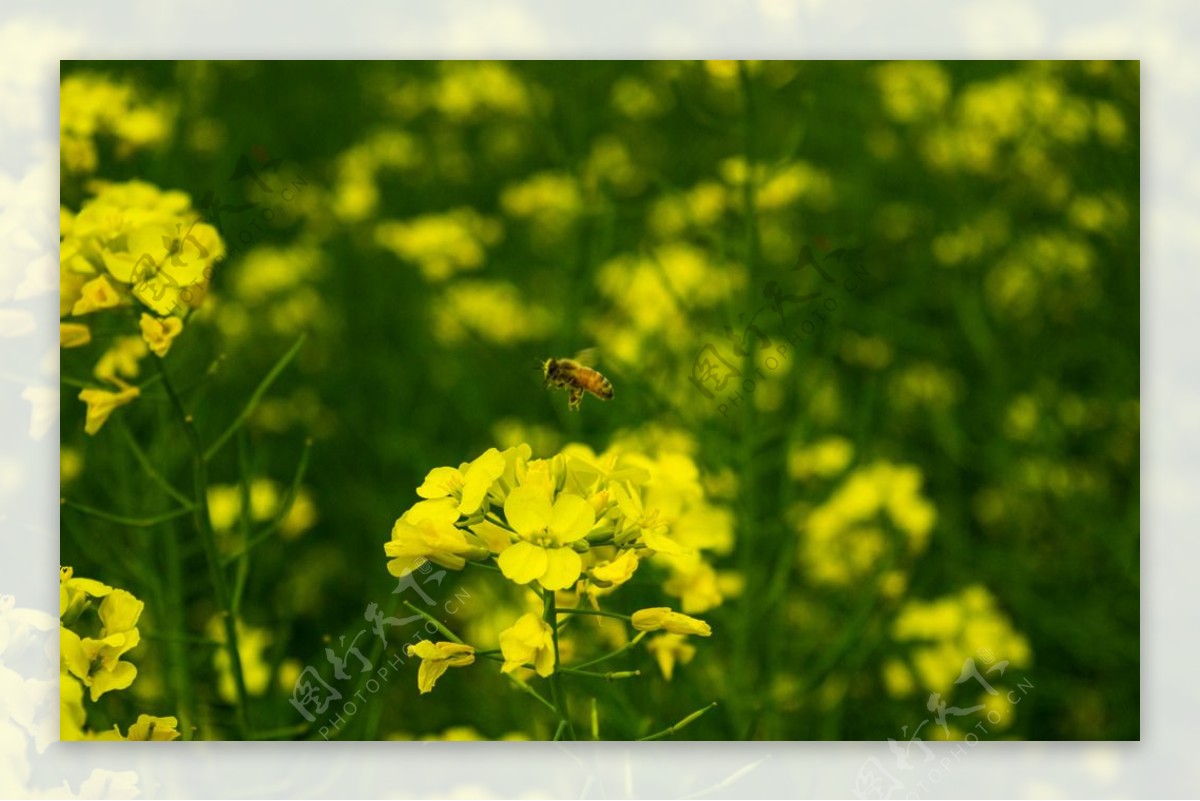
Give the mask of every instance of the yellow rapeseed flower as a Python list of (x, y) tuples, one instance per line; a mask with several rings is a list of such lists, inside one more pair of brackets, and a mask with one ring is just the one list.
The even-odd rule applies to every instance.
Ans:
[(140, 395), (140, 391), (137, 387), (129, 386), (123, 386), (121, 391), (115, 392), (99, 389), (85, 389), (80, 392), (78, 397), (87, 404), (87, 410), (85, 428), (86, 434), (93, 435), (97, 433), (115, 409), (131, 402)]
[(455, 508), (462, 516), (471, 516), (481, 508), (491, 486), (504, 473), (505, 459), (496, 448), (491, 448), (472, 462), (459, 468), (445, 467), (434, 468), (427, 474), (423, 483), (416, 491), (420, 497), (427, 499), (453, 498), (458, 501)]
[(121, 300), (119, 295), (106, 276), (101, 275), (84, 283), (80, 290), (81, 296), (72, 309), (71, 313), (77, 316), (113, 307), (120, 305)]
[(509, 673), (522, 667), (528, 663), (532, 663), (537, 674), (543, 677), (549, 677), (555, 670), (555, 660), (553, 634), (551, 627), (535, 613), (527, 613), (499, 635), (500, 647), (505, 660), (501, 672)]
[(674, 669), (677, 664), (684, 665), (691, 661), (696, 652), (695, 647), (689, 643), (684, 635), (669, 633), (663, 633), (656, 636), (647, 642), (646, 647), (656, 660), (665, 680), (670, 681), (673, 676)]
[(509, 525), (521, 539), (501, 552), (497, 562), (505, 576), (520, 585), (536, 580), (547, 590), (566, 589), (575, 583), (582, 571), (582, 559), (569, 545), (585, 536), (595, 524), (595, 512), (586, 499), (578, 495), (562, 494), (551, 504), (551, 494), (540, 487), (524, 485), (512, 490), (504, 502), (505, 517)]
[(76, 323), (60, 322), (60, 346), (64, 348), (72, 348), (84, 346), (91, 342), (91, 333), (89, 328), (86, 324)]
[(450, 497), (419, 502), (398, 519), (393, 527), (391, 540), (384, 545), (385, 554), (392, 558), (388, 563), (388, 571), (394, 576), (403, 577), (428, 560), (450, 569), (461, 570), (465, 565), (467, 557), (482, 557), (488, 554), (487, 547), (454, 525), (459, 517), (458, 504)]
[(686, 635), (711, 636), (712, 630), (709, 624), (704, 621), (676, 612), (667, 607), (657, 607), (639, 610), (632, 615), (632, 626), (639, 631), (652, 631), (663, 630), (675, 634)]
[(173, 341), (183, 331), (183, 320), (177, 317), (157, 318), (143, 312), (140, 318), (139, 324), (143, 339), (155, 355), (159, 357), (165, 357), (170, 348)]
[(468, 645), (450, 642), (435, 642), (424, 640), (407, 647), (406, 652), (409, 656), (418, 656), (421, 660), (418, 675), (418, 685), (421, 695), (430, 692), (440, 677), (451, 667), (460, 667), (469, 665), (475, 662), (474, 649)]

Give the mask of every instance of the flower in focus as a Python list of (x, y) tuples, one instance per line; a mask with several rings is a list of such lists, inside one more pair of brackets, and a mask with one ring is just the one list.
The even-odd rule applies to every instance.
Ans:
[(554, 672), (555, 664), (553, 632), (550, 626), (535, 613), (527, 613), (517, 620), (513, 626), (503, 631), (499, 636), (500, 647), (505, 660), (501, 672), (509, 673), (531, 662), (539, 676), (548, 677)]
[(418, 656), (421, 660), (418, 675), (418, 685), (421, 695), (430, 692), (440, 677), (451, 667), (463, 667), (475, 662), (474, 649), (468, 645), (450, 642), (435, 642), (423, 640), (407, 647), (406, 652), (409, 656)]
[(139, 643), (140, 635), (136, 625), (144, 604), (127, 591), (114, 589), (104, 595), (97, 611), (101, 625), (97, 637), (82, 637), (74, 631), (64, 627), (60, 629), (61, 662), (64, 669), (90, 689), (91, 700), (95, 701), (108, 691), (128, 688), (138, 673), (133, 663), (121, 661), (121, 657)]
[(667, 607), (656, 607), (639, 610), (632, 615), (632, 626), (639, 631), (652, 631), (663, 630), (675, 634), (686, 635), (711, 636), (712, 630), (707, 622), (673, 611)]
[(595, 512), (589, 503), (578, 495), (562, 494), (551, 504), (551, 495), (540, 487), (524, 485), (511, 490), (504, 503), (506, 520), (521, 540), (499, 553), (498, 564), (505, 576), (518, 584), (526, 584), (537, 579), (544, 588), (551, 590), (565, 589), (573, 585), (582, 571), (582, 559), (569, 545), (586, 536), (595, 523)]
[(142, 313), (139, 323), (143, 339), (153, 353), (160, 358), (165, 356), (170, 348), (173, 341), (183, 331), (183, 321), (177, 317), (156, 318), (148, 314)]
[(85, 389), (80, 392), (78, 397), (87, 404), (85, 428), (86, 433), (90, 435), (96, 434), (104, 424), (115, 409), (131, 402), (140, 395), (140, 390), (136, 387), (123, 385), (121, 390), (117, 392), (99, 389)]
[(431, 500), (451, 497), (457, 500), (456, 512), (464, 516), (471, 516), (480, 509), (491, 486), (504, 472), (505, 460), (497, 449), (491, 448), (468, 465), (459, 468), (445, 467), (434, 468), (427, 474), (423, 483), (416, 491), (420, 497)]
[(488, 554), (487, 548), (454, 525), (459, 517), (458, 505), (451, 497), (419, 502), (398, 519), (393, 527), (391, 540), (384, 545), (385, 554), (391, 558), (387, 569), (393, 576), (404, 577), (427, 559), (449, 569), (460, 570), (465, 566), (467, 556)]
[(657, 662), (664, 678), (669, 682), (672, 678), (676, 664), (684, 665), (691, 661), (695, 654), (696, 650), (687, 640), (684, 635), (669, 633), (664, 633), (655, 636), (646, 645), (647, 650), (653, 655)]

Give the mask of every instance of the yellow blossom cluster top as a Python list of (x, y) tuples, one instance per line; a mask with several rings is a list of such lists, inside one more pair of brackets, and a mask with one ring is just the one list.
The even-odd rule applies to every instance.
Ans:
[[(416, 492), (421, 499), (399, 517), (384, 548), (390, 573), (403, 578), (427, 560), (454, 571), (473, 563), (488, 567), (513, 584), (532, 590), (543, 613), (527, 612), (506, 628), (496, 625), (503, 673), (527, 670), (545, 678), (555, 673), (564, 654), (575, 652), (577, 644), (556, 633), (552, 622), (565, 615), (603, 615), (624, 620), (638, 633), (635, 643), (649, 632), (662, 632), (648, 646), (668, 680), (676, 664), (689, 662), (696, 650), (684, 641), (688, 635), (709, 637), (713, 629), (705, 622), (665, 606), (639, 610), (630, 615), (601, 610), (599, 601), (632, 579), (641, 565), (651, 562), (657, 575), (665, 575), (664, 592), (682, 599), (684, 612), (709, 610), (724, 600), (717, 572), (704, 558), (705, 552), (726, 553), (732, 546), (732, 519), (727, 510), (707, 502), (696, 465), (686, 453), (664, 447), (652, 456), (634, 446), (647, 443), (631, 436), (598, 455), (585, 445), (571, 444), (549, 458), (533, 459), (530, 445), (523, 443), (501, 450), (492, 447), (469, 463), (431, 469)], [(412, 646), (409, 653), (423, 660), (417, 681), (423, 693), (449, 668), (473, 664), (480, 651), (456, 639)], [(575, 604), (554, 611), (555, 595)], [(611, 640), (627, 648), (628, 640), (623, 632)]]
[[(921, 493), (922, 474), (917, 467), (880, 461), (853, 470), (828, 500), (800, 522), (801, 545), (800, 560), (812, 580), (825, 585), (845, 585), (871, 578), (887, 558), (889, 567), (880, 578), (885, 594), (893, 597), (903, 591), (905, 580), (897, 562), (902, 556), (917, 554), (925, 549), (937, 517), (936, 509)], [(844, 444), (826, 441), (806, 450), (793, 452), (791, 463), (793, 474), (845, 465), (846, 453)], [(893, 530), (901, 542), (898, 548), (892, 547)]]
[(63, 78), (60, 89), (60, 147), (62, 164), (67, 172), (92, 173), (98, 167), (97, 138), (106, 135), (115, 143), (117, 157), (124, 157), (140, 149), (163, 142), (171, 132), (173, 116), (162, 103), (148, 102), (139, 97), (132, 86), (100, 75), (80, 74)]
[(184, 327), (184, 317), (204, 300), (213, 265), (225, 255), (224, 243), (214, 226), (201, 222), (187, 194), (177, 191), (165, 191), (145, 182), (106, 183), (97, 181), (90, 185), (95, 193), (77, 213), (61, 209), (60, 280), (60, 339), (63, 348), (83, 347), (92, 342), (90, 320), (97, 314), (128, 315), (130, 334), (117, 337), (95, 364), (94, 377), (116, 388), (85, 388), (79, 396), (88, 406), (86, 429), (90, 435), (97, 432), (115, 408), (135, 400), (140, 391), (127, 382), (138, 375), (140, 360), (150, 352), (164, 358)]

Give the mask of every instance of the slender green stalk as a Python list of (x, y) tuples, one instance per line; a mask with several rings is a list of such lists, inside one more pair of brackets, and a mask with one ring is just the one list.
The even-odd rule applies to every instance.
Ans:
[[(743, 229), (746, 269), (750, 279), (746, 286), (745, 310), (751, 310), (755, 301), (753, 285), (758, 263), (759, 248), (756, 209), (756, 182), (757, 152), (755, 140), (755, 111), (751, 80), (745, 62), (738, 62), (738, 75), (743, 98), (742, 132), (746, 175), (741, 187), (744, 222)], [(750, 489), (739, 496), (738, 552), (742, 574), (752, 586), (761, 586), (762, 581), (758, 576), (760, 547), (754, 540), (758, 530), (753, 524), (755, 516), (757, 461), (754, 447), (755, 415), (754, 403), (748, 399), (742, 405), (742, 428), (738, 445), (742, 480)], [(757, 593), (747, 593), (739, 600), (742, 622), (734, 631), (731, 683), (734, 691), (730, 696), (738, 700), (731, 709), (732, 716), (739, 725), (744, 709), (754, 707), (755, 683), (751, 675), (755, 665), (754, 655), (756, 630), (760, 622), (759, 599)], [(752, 354), (745, 350), (742, 361), (743, 373), (753, 373)]]
[(261, 529), (248, 538), (238, 552), (225, 558), (226, 565), (239, 559), (260, 544), (268, 539), (275, 533), (291, 511), (308, 466), (312, 443), (312, 439), (307, 439), (298, 461), (297, 468), (279, 511), (271, 521)]
[(302, 333), (291, 347), (276, 363), (260, 383), (241, 412), (225, 431), (221, 433), (203, 453), (203, 458), (206, 462), (211, 459), (241, 427), (254, 411), (265, 393), (299, 351), (307, 337), (307, 333)]
[(677, 723), (653, 734), (640, 738), (639, 741), (650, 741), (662, 739), (673, 735), (678, 732), (713, 708), (717, 706), (717, 702), (713, 702), (708, 705), (690, 714)]
[(445, 626), (441, 622), (425, 611), (415, 606), (410, 602), (404, 600), (404, 606), (434, 625), (438, 631), (454, 643), (466, 645), (465, 642)]
[(231, 611), (235, 619), (240, 615), (241, 604), (250, 566), (250, 549), (246, 547), (251, 537), (251, 504), (250, 471), (245, 432), (243, 428), (238, 433), (239, 482), (241, 501), (239, 524), (243, 546), (235, 560), (236, 567), (230, 605)]
[(65, 507), (96, 518), (120, 525), (138, 528), (148, 528), (195, 512), (192, 508), (180, 508), (154, 516), (142, 518), (131, 517), (115, 514), (71, 501), (62, 498), (61, 505)]
[(128, 426), (123, 419), (118, 417), (117, 426), (131, 451), (149, 478), (167, 493), (190, 511), (192, 506), (191, 501), (185, 494), (178, 490), (159, 473), (135, 439)]
[(619, 649), (576, 666), (577, 669), (587, 668), (620, 655), (634, 648), (643, 638), (647, 636), (647, 632), (640, 632), (637, 636)]
[(162, 382), (187, 437), (192, 451), (194, 493), (192, 514), (194, 526), (204, 550), (209, 569), (214, 598), (222, 620), (226, 637), (225, 644), (234, 678), (237, 702), (238, 729), (242, 739), (247, 739), (250, 732), (248, 718), (248, 699), (241, 662), (236, 621), (231, 608), (231, 596), (222, 565), (214, 531), (211, 526), (207, 500), (208, 483), (204, 448), (192, 419), (170, 381), (161, 359), (151, 359), (162, 377)]
[(560, 716), (567, 723), (567, 730), (572, 740), (578, 739), (570, 719), (567, 701), (561, 679), (562, 673), (559, 644), (559, 635), (556, 623), (557, 617), (555, 594), (553, 590), (543, 590), (544, 604), (544, 620), (551, 626), (554, 652), (554, 671), (550, 678), (551, 692), (552, 698)]
[(618, 613), (599, 610), (576, 608), (565, 608), (557, 609), (556, 615), (569, 615), (567, 614), (598, 616), (618, 619), (626, 621), (631, 621), (631, 616)]

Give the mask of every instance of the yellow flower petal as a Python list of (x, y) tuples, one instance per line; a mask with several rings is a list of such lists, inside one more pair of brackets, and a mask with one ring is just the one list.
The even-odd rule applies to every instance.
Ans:
[(177, 317), (156, 318), (144, 312), (140, 318), (139, 324), (143, 339), (152, 351), (160, 358), (165, 357), (170, 348), (173, 341), (183, 331), (183, 321)]
[(72, 348), (84, 346), (91, 342), (91, 335), (90, 330), (87, 325), (79, 323), (60, 322), (60, 346), (63, 348)]
[(102, 670), (93, 675), (90, 690), (90, 696), (93, 701), (98, 700), (103, 694), (112, 690), (120, 690), (128, 688), (133, 682), (136, 677), (137, 669), (132, 663), (122, 661), (116, 663), (111, 670)]
[(527, 663), (532, 662), (538, 675), (546, 677), (554, 672), (554, 657), (553, 632), (549, 625), (536, 614), (528, 613), (517, 620), (513, 626), (503, 631), (499, 636), (500, 647), (505, 660), (501, 672), (509, 673), (522, 667)]
[(519, 535), (528, 536), (539, 534), (546, 530), (551, 520), (552, 509), (549, 495), (541, 488), (529, 486), (520, 486), (511, 491), (505, 501), (504, 508), (507, 522)]
[(142, 714), (138, 717), (137, 722), (130, 726), (127, 737), (128, 741), (169, 741), (177, 739), (180, 735), (177, 730), (178, 722), (175, 717), (158, 717)]
[(115, 289), (105, 276), (102, 275), (85, 283), (80, 290), (81, 296), (72, 309), (72, 314), (77, 316), (104, 309), (116, 307), (120, 304), (120, 298)]
[(416, 491), (420, 497), (428, 499), (439, 499), (453, 495), (461, 490), (463, 483), (463, 475), (458, 469), (450, 467), (438, 467), (428, 472), (423, 483)]
[(87, 404), (87, 412), (85, 426), (86, 433), (90, 435), (97, 433), (114, 410), (120, 406), (130, 403), (139, 396), (140, 390), (136, 387), (128, 387), (117, 393), (98, 389), (85, 389), (81, 391), (78, 397)]
[(503, 574), (511, 580), (519, 584), (526, 584), (533, 580), (541, 578), (546, 571), (548, 563), (548, 559), (546, 549), (527, 542), (519, 542), (510, 546), (500, 553), (497, 562)]
[(575, 541), (585, 536), (595, 524), (595, 514), (591, 505), (582, 497), (575, 495), (561, 495), (555, 502), (550, 516), (549, 531), (558, 543), (565, 544)]
[(633, 550), (624, 550), (612, 561), (592, 568), (591, 573), (593, 579), (606, 585), (619, 585), (629, 580), (637, 569), (639, 562), (637, 555)]
[(493, 483), (503, 474), (505, 467), (505, 459), (497, 449), (491, 448), (475, 460), (466, 470), (460, 512), (464, 515), (472, 515), (481, 507)]
[(547, 565), (539, 581), (546, 590), (562, 590), (571, 587), (578, 579), (582, 571), (582, 561), (579, 555), (572, 549), (568, 547), (562, 548), (546, 549)]

